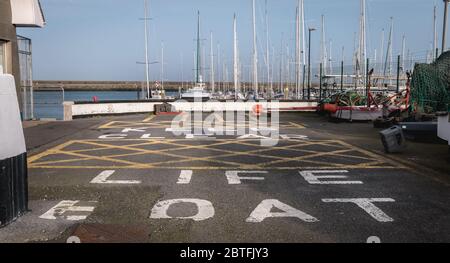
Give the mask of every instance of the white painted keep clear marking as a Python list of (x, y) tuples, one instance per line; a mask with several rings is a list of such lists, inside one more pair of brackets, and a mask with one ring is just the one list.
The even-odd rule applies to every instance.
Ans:
[(101, 139), (123, 139), (127, 137), (127, 134), (108, 134), (106, 135), (102, 135), (97, 138)]
[(145, 133), (146, 132), (146, 128), (145, 127), (143, 128), (126, 128), (122, 130), (122, 133), (137, 132)]
[(189, 184), (191, 180), (193, 173), (193, 171), (191, 170), (182, 170), (180, 173), (177, 184)]
[[(261, 222), (267, 218), (273, 218), (292, 217), (297, 218), (303, 221), (308, 222), (318, 222), (318, 219), (304, 212), (283, 203), (278, 200), (274, 199), (268, 199), (262, 201), (255, 209), (251, 214), (246, 220), (246, 222), (253, 223), (257, 223)], [(273, 208), (276, 208), (284, 212), (271, 212)]]
[(187, 134), (185, 137), (185, 139), (190, 139), (207, 140), (216, 140), (216, 137), (211, 137), (207, 134)]
[(339, 175), (314, 175), (317, 174), (331, 174), (348, 173), (348, 171), (346, 170), (321, 170), (317, 171), (301, 171), (299, 172), (308, 183), (311, 184), (327, 185), (334, 184), (338, 185), (338, 184), (342, 185), (343, 184), (363, 184), (363, 182), (359, 181), (322, 181), (319, 179), (344, 179), (348, 178), (347, 176)]
[(245, 134), (247, 135), (243, 135), (239, 137), (237, 138), (239, 139), (271, 139), (268, 137), (263, 136), (259, 135), (251, 134)]
[(139, 138), (142, 139), (165, 139), (165, 137), (151, 137), (151, 134), (144, 134)]
[[(42, 215), (38, 218), (50, 220), (55, 220), (58, 218), (62, 218), (71, 221), (77, 221), (86, 219), (94, 210), (96, 206), (74, 206), (81, 201), (64, 200), (62, 201)], [(65, 216), (63, 215), (67, 212), (72, 212), (71, 215)], [(75, 212), (79, 212), (84, 213), (79, 215), (75, 215), (74, 216)], [(90, 201), (89, 204), (96, 204), (96, 201)]]
[(273, 131), (277, 131), (280, 129), (274, 128), (267, 127), (263, 128), (250, 128), (250, 131), (258, 132)]
[(353, 203), (364, 210), (366, 212), (372, 217), (378, 221), (381, 222), (393, 222), (394, 220), (386, 214), (379, 208), (372, 203), (375, 202), (395, 202), (395, 200), (390, 198), (357, 198), (347, 199), (343, 198), (345, 199), (322, 199), (323, 202), (330, 203)]
[(218, 135), (223, 135), (225, 133), (233, 133), (237, 131), (236, 129), (232, 129), (216, 128), (207, 128), (208, 132), (213, 133), (218, 133)]
[[(214, 217), (215, 211), (212, 203), (206, 200), (198, 199), (174, 199), (168, 200), (158, 202), (152, 209), (151, 213), (150, 218), (155, 219), (172, 219), (172, 218), (188, 220), (201, 221)], [(181, 204), (183, 203), (194, 203), (197, 207), (197, 214), (192, 216), (182, 217), (171, 217), (166, 214), (171, 205), (176, 204)]]
[(266, 174), (269, 172), (265, 171), (226, 171), (226, 175), (228, 182), (228, 184), (233, 185), (241, 184), (241, 180), (265, 180), (265, 178), (263, 177), (240, 177), (239, 174)]
[(115, 173), (115, 170), (107, 170), (102, 172), (97, 176), (89, 183), (94, 184), (141, 184), (141, 181), (133, 180), (109, 180), (107, 179)]
[(166, 128), (165, 131), (168, 132), (186, 133), (191, 132), (191, 129), (175, 128)]
[(280, 135), (281, 140), (282, 139), (286, 139), (290, 140), (288, 139), (299, 140), (308, 140), (309, 138), (308, 136), (304, 135)]

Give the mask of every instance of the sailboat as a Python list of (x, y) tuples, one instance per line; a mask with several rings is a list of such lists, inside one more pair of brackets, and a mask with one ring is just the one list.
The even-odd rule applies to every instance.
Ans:
[(181, 98), (188, 101), (206, 101), (210, 99), (211, 98), (211, 94), (205, 90), (206, 86), (206, 85), (203, 81), (200, 71), (201, 65), (200, 66), (201, 61), (200, 52), (200, 13), (198, 10), (197, 36), (197, 47), (196, 70), (196, 82), (194, 86), (192, 88), (181, 94)]

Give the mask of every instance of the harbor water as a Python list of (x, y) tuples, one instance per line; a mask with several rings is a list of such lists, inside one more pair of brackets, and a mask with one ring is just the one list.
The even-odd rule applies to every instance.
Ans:
[[(63, 119), (63, 108), (62, 103), (65, 101), (83, 102), (92, 101), (95, 96), (99, 102), (108, 101), (121, 101), (136, 100), (140, 98), (140, 93), (133, 91), (67, 91), (63, 93), (62, 91), (34, 91), (34, 119), (55, 119), (59, 120)], [(166, 92), (166, 96), (172, 96), (176, 97), (179, 93), (175, 92)]]

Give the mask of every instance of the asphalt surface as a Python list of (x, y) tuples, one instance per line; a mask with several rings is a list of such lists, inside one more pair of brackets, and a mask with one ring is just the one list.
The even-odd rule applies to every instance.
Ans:
[[(331, 124), (313, 114), (284, 114), (268, 128), (255, 128), (248, 116), (233, 129), (231, 117), (205, 114), (193, 123), (203, 125), (209, 120), (215, 120), (215, 127), (201, 131), (173, 124), (174, 117), (186, 125), (189, 115), (169, 116), (153, 116), (139, 115), (79, 120), (66, 123), (46, 123), (25, 130), (29, 151), (30, 212), (10, 225), (0, 230), (0, 242), (65, 242), (70, 237), (76, 236), (83, 242), (351, 242), (364, 243), (370, 237), (383, 242), (450, 242), (450, 180), (448, 174), (428, 172), (429, 168), (405, 158), (383, 154), (375, 130), (368, 124)], [(447, 151), (445, 146), (435, 146), (436, 151)], [(371, 136), (356, 136), (367, 131)], [(230, 133), (221, 136), (220, 130)], [(445, 159), (439, 163), (445, 167)], [(185, 132), (176, 136), (174, 132)], [(237, 135), (237, 130), (245, 133)]]

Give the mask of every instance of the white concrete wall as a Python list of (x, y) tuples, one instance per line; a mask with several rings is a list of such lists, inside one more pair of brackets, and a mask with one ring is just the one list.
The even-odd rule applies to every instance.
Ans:
[[(316, 111), (312, 109), (318, 105), (314, 102), (215, 102), (211, 101), (207, 102), (198, 102), (198, 103), (183, 101), (178, 101), (176, 102), (170, 103), (177, 112), (192, 111), (202, 111), (206, 112), (219, 111), (251, 111), (255, 105), (259, 104), (263, 106), (264, 111), (270, 110), (273, 111)], [(154, 112), (154, 106), (162, 102), (155, 102), (141, 103), (135, 102), (137, 103), (103, 103), (81, 104), (76, 104), (72, 105), (72, 116), (85, 116), (94, 115), (115, 114)]]
[(96, 103), (88, 104), (76, 104), (72, 105), (72, 116), (86, 116), (93, 115), (114, 114), (135, 113), (154, 112), (154, 105), (162, 103), (154, 103), (148, 102), (150, 103), (104, 103), (94, 104)]
[(447, 141), (450, 146), (450, 119), (449, 115), (444, 115), (446, 116), (439, 116), (438, 119), (438, 137)]
[(26, 148), (18, 102), (16, 92), (15, 81), (13, 75), (0, 74), (0, 161), (8, 158), (15, 157), (26, 152)]

